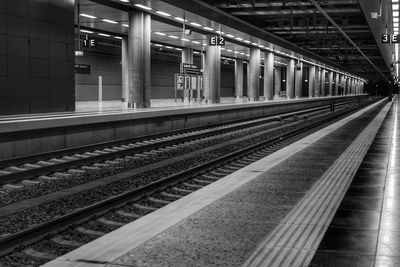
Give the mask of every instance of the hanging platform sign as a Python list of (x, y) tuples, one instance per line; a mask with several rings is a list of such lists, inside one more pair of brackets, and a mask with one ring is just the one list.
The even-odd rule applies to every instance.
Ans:
[(180, 68), (180, 73), (189, 74), (198, 74), (200, 73), (200, 69), (198, 65), (185, 63), (181, 63)]
[(386, 44), (395, 43), (399, 43), (400, 41), (400, 35), (384, 34), (383, 33), (381, 37), (381, 41), (383, 44), (388, 43)]
[(208, 42), (209, 46), (225, 46), (225, 38), (221, 36), (213, 36), (208, 38)]

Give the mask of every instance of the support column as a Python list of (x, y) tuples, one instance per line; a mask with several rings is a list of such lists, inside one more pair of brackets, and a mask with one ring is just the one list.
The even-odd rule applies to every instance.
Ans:
[(346, 95), (347, 93), (347, 82), (345, 76), (346, 75), (342, 75), (343, 92), (342, 95)]
[(300, 62), (300, 65), (296, 67), (295, 76), (295, 97), (297, 98), (301, 98), (302, 96), (302, 91), (303, 67), (303, 62)]
[(135, 10), (131, 10), (129, 14), (128, 47), (129, 45), (129, 92), (128, 107), (150, 107), (150, 97), (151, 95), (150, 76), (151, 57), (150, 48), (151, 19), (150, 14)]
[(182, 51), (182, 61), (181, 61), (182, 63), (193, 64), (193, 49), (191, 48), (183, 48)]
[(321, 71), (319, 67), (316, 67), (316, 70), (314, 82), (314, 95), (315, 97), (319, 97), (320, 95), (320, 83)]
[(287, 98), (289, 99), (294, 97), (294, 73), (295, 63), (294, 59), (290, 59), (287, 66), (286, 73), (286, 90)]
[(208, 46), (207, 49), (205, 65), (204, 80), (204, 94), (206, 103), (220, 103), (220, 79), (221, 75), (220, 71), (221, 65), (221, 57), (220, 46)]
[(128, 37), (124, 36), (122, 40), (121, 51), (121, 69), (122, 77), (121, 82), (122, 90), (121, 101), (123, 102), (127, 102), (129, 97), (129, 58), (128, 41)]
[(274, 81), (273, 77), (274, 73), (274, 54), (271, 52), (265, 52), (264, 71), (264, 99), (267, 100), (271, 100), (273, 97), (273, 91)]
[(339, 93), (339, 89), (340, 77), (339, 73), (336, 73), (335, 84), (335, 95), (337, 96)]
[(316, 67), (312, 65), (313, 66), (309, 66), (308, 85), (309, 89), (308, 87), (309, 96), (310, 98), (315, 96), (314, 85), (315, 87), (315, 77)]
[(333, 71), (329, 71), (328, 76), (328, 95), (331, 96), (333, 95)]
[(320, 92), (320, 96), (326, 96), (326, 69), (322, 68), (321, 73), (321, 78), (320, 89), (321, 87)]
[(275, 67), (274, 70), (274, 98), (278, 98), (281, 90), (282, 76), (282, 69), (279, 67)]
[(235, 96), (237, 99), (241, 99), (243, 96), (243, 60), (238, 58), (238, 59), (235, 60)]
[(249, 74), (249, 84), (250, 88), (248, 88), (248, 92), (249, 100), (252, 101), (258, 101), (259, 99), (260, 78), (260, 50), (259, 48), (251, 47), (250, 50)]

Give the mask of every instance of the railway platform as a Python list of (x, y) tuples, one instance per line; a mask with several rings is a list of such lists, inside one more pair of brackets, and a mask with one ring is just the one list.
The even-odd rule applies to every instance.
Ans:
[[(395, 196), (398, 183), (396, 176), (396, 153), (398, 101), (385, 104), (383, 109), (374, 112), (372, 107), (388, 100), (383, 100), (304, 138), (256, 162), (110, 233), (44, 265), (49, 266), (305, 266), (309, 265), (318, 266), (340, 263), (350, 266), (379, 266), (384, 262), (392, 262), (395, 267), (398, 230), (398, 202)], [(346, 233), (360, 226), (365, 228), (355, 230), (353, 236), (348, 237)], [(342, 244), (347, 251), (340, 251)], [(374, 155), (380, 156), (379, 161)]]
[(75, 147), (157, 133), (207, 125), (241, 119), (248, 119), (262, 115), (275, 115), (287, 112), (291, 112), (309, 108), (328, 107), (333, 100), (337, 104), (349, 101), (358, 101), (367, 99), (369, 95), (355, 95), (353, 96), (340, 96), (282, 100), (277, 101), (235, 102), (233, 98), (218, 104), (183, 105), (164, 106), (142, 109), (128, 109), (118, 105), (111, 105), (109, 109), (93, 110), (70, 112), (4, 116), (0, 116), (0, 160), (25, 156)]

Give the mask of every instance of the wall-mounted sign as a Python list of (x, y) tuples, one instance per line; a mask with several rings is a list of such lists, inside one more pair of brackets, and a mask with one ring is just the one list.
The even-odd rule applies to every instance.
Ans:
[(214, 37), (209, 37), (209, 46), (225, 46), (225, 41), (224, 37), (220, 36), (212, 36)]
[(386, 34), (382, 34), (381, 38), (381, 42), (384, 43), (390, 44), (391, 43), (399, 43), (400, 41), (400, 36), (398, 35)]
[(84, 52), (80, 50), (76, 50), (78, 51), (75, 51), (75, 56), (83, 56), (84, 54)]
[(86, 64), (75, 64), (75, 74), (90, 74), (91, 70), (90, 69), (90, 65)]
[(90, 47), (88, 48), (95, 47), (97, 46), (97, 43), (96, 39), (84, 39), (83, 42), (83, 46), (86, 47)]

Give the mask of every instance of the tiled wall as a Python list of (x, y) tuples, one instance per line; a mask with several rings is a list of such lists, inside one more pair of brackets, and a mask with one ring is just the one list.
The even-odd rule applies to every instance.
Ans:
[(75, 106), (74, 85), (74, 0), (0, 0), (0, 115), (9, 114), (48, 112), (74, 110)]

